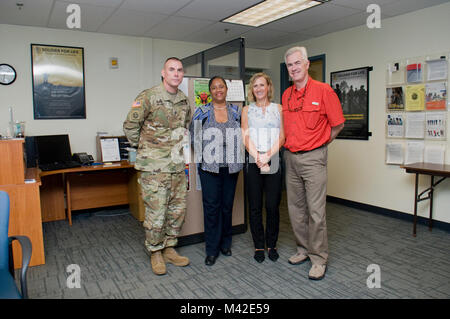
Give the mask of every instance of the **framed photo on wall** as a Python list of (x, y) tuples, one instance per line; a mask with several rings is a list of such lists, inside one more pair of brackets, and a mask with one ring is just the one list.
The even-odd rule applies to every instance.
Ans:
[(369, 73), (372, 69), (372, 67), (363, 67), (361, 68), (351, 69), (342, 71), (332, 72), (330, 75), (331, 79), (330, 84), (337, 95), (341, 103), (345, 119), (346, 119), (344, 128), (336, 138), (343, 139), (349, 139), (368, 140), (370, 135), (371, 135), (368, 130), (369, 90)]
[(32, 72), (33, 102), (34, 119), (86, 119), (85, 93), (84, 66), (84, 49), (79, 47), (71, 47), (47, 45), (35, 44), (31, 44)]

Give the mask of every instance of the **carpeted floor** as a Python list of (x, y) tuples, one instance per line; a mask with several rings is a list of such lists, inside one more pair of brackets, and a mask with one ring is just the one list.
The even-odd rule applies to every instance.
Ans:
[[(291, 265), (286, 261), (295, 251), (295, 244), (287, 211), (285, 198), (283, 198), (278, 246), (280, 258), (276, 263), (267, 258), (261, 265), (253, 259), (253, 249), (250, 231), (233, 236), (232, 257), (220, 256), (214, 266), (209, 267), (204, 264), (204, 242), (178, 248), (180, 253), (190, 258), (191, 264), (185, 268), (168, 265), (168, 273), (163, 276), (153, 275), (149, 259), (143, 248), (144, 233), (141, 224), (131, 216), (126, 207), (86, 212), (74, 216), (72, 228), (64, 221), (44, 223), (44, 237), (46, 264), (30, 268), (28, 275), (29, 298), (126, 298), (201, 299), (205, 298), (222, 299), (263, 299), (267, 298), (286, 299), (329, 298), (335, 299), (362, 298), (450, 298), (450, 237), (448, 232), (438, 229), (429, 232), (426, 226), (418, 225), (417, 238), (412, 237), (412, 223), (331, 203), (326, 204), (330, 255), (328, 268), (325, 278), (320, 281), (308, 280), (308, 272), (311, 266), (309, 261), (301, 265)], [(368, 273), (368, 266), (374, 264), (380, 267), (380, 288), (369, 288), (367, 282), (373, 282), (373, 269)], [(73, 282), (73, 269), (67, 266), (77, 264), (80, 270), (80, 288), (68, 288)]]

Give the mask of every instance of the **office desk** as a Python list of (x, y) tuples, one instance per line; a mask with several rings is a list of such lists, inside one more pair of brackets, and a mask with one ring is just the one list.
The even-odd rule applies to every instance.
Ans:
[(39, 175), (42, 183), (41, 190), (41, 200), (42, 216), (43, 222), (66, 219), (66, 207), (67, 209), (67, 217), (71, 226), (72, 224), (72, 211), (86, 209), (129, 204), (129, 181), (131, 177), (136, 172), (131, 168), (135, 167), (126, 161), (111, 165), (99, 165), (74, 168), (50, 171), (39, 171)]
[[(417, 203), (424, 200), (430, 200), (429, 215), (429, 230), (432, 231), (432, 220), (433, 198), (433, 191), (436, 186), (448, 177), (450, 177), (450, 165), (445, 165), (425, 163), (412, 163), (414, 164), (403, 165), (399, 167), (406, 169), (406, 173), (415, 173), (415, 185), (414, 208), (413, 237), (417, 236), (416, 235), (417, 211)], [(427, 175), (431, 175), (431, 183), (430, 187), (426, 189), (418, 195), (418, 188), (419, 174)], [(435, 184), (434, 177), (441, 177)], [(421, 197), (426, 193), (426, 197)]]

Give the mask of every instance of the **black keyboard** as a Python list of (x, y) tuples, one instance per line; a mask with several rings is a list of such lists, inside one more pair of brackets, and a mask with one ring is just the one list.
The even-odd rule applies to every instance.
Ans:
[(73, 161), (69, 161), (65, 162), (57, 162), (45, 164), (39, 164), (39, 168), (43, 171), (48, 171), (64, 169), (80, 167), (82, 166), (79, 162)]

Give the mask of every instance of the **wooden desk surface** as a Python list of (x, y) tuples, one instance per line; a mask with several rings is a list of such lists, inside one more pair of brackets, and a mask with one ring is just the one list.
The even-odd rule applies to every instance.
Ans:
[(411, 163), (413, 164), (401, 165), (400, 167), (406, 170), (407, 173), (417, 173), (437, 176), (450, 177), (450, 165), (442, 164), (420, 163)]
[(113, 169), (134, 168), (134, 165), (125, 160), (120, 162), (115, 163), (108, 165), (101, 165), (85, 166), (74, 168), (65, 169), (48, 171), (41, 171), (40, 169), (36, 168), (39, 172), (40, 177), (45, 176), (66, 173), (88, 172), (90, 171), (109, 170)]

